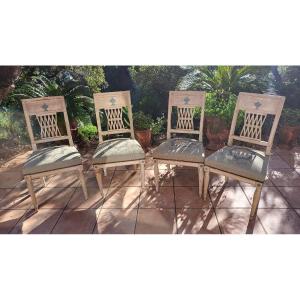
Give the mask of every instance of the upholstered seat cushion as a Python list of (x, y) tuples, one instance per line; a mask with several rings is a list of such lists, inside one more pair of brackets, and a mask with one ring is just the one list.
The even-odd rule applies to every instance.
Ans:
[(153, 152), (153, 158), (158, 159), (166, 160), (183, 161), (190, 162), (203, 163), (205, 158), (205, 153), (203, 145), (201, 142), (192, 139), (184, 138), (172, 138), (174, 139), (169, 139), (158, 146)]
[(262, 182), (266, 179), (268, 164), (270, 156), (267, 155), (263, 152), (252, 149), (246, 147), (232, 146), (227, 146), (220, 149), (209, 156), (205, 160), (205, 165), (237, 175), (258, 181)]
[(42, 172), (50, 171), (74, 166), (82, 164), (80, 154), (74, 146), (61, 146), (49, 147), (39, 150), (33, 152), (28, 159), (23, 168), (23, 174), (26, 175), (34, 174)]
[(142, 147), (137, 141), (133, 139), (123, 138), (113, 139), (105, 141), (99, 144), (93, 156), (93, 164), (103, 164), (107, 163), (120, 162), (136, 160), (141, 160), (145, 159), (145, 154)]

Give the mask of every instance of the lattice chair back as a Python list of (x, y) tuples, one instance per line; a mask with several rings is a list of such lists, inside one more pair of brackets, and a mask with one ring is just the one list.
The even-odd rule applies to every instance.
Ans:
[[(33, 150), (37, 150), (37, 144), (55, 141), (64, 140), (68, 140), (70, 145), (73, 146), (73, 142), (70, 129), (69, 121), (67, 113), (65, 104), (64, 97), (60, 96), (55, 96), (53, 97), (47, 97), (27, 99), (23, 99), (22, 102), (26, 123)], [(59, 113), (63, 113), (64, 119), (67, 135), (63, 135), (60, 130), (58, 126), (58, 122), (57, 118)], [(36, 117), (40, 130), (40, 136), (37, 140), (34, 135), (31, 120), (32, 115)]]
[[(205, 98), (205, 92), (199, 91), (170, 91), (169, 94), (168, 115), (167, 138), (170, 139), (172, 133), (177, 133), (194, 134), (199, 135), (199, 141), (202, 142), (203, 140), (203, 124), (204, 120)], [(195, 108), (201, 108), (201, 112), (199, 128), (198, 131), (194, 129)], [(176, 128), (173, 129), (171, 124), (172, 112), (174, 106), (177, 110), (177, 117)]]
[[(245, 93), (241, 92), (239, 94), (234, 113), (228, 142), (228, 146), (232, 146), (234, 140), (255, 144), (266, 147), (266, 154), (270, 156), (275, 134), (281, 114), (283, 106), (286, 98), (282, 96), (250, 93)], [(266, 119), (267, 115), (275, 115), (271, 130), (267, 141), (262, 141), (262, 128)], [(239, 136), (235, 134), (236, 125), (238, 117), (240, 111), (244, 111), (244, 122), (243, 127)]]
[[(103, 136), (107, 135), (129, 133), (134, 140), (134, 133), (131, 102), (130, 91), (119, 91), (121, 92), (116, 92), (98, 93), (94, 94), (94, 100), (96, 116), (99, 138), (99, 142), (103, 142)], [(101, 118), (100, 111), (104, 111), (106, 116), (107, 124), (107, 130), (103, 131), (101, 124)], [(129, 124), (124, 124), (124, 118), (123, 114), (125, 108), (128, 112), (128, 118)]]

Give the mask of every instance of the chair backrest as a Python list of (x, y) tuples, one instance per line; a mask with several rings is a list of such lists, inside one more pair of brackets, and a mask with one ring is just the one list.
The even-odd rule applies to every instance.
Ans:
[[(131, 138), (135, 139), (134, 138), (134, 133), (131, 102), (130, 91), (122, 91), (118, 92), (96, 93), (94, 95), (94, 100), (96, 116), (98, 131), (99, 138), (99, 142), (103, 142), (103, 136), (113, 134), (131, 133)], [(107, 121), (107, 130), (103, 132), (101, 125), (101, 121), (100, 110), (104, 111)], [(130, 128), (126, 128), (123, 119), (123, 110), (127, 108), (128, 113), (129, 127)]]
[[(229, 136), (228, 145), (231, 146), (234, 140), (260, 145), (266, 147), (266, 154), (270, 156), (275, 134), (281, 114), (283, 106), (286, 98), (282, 96), (263, 94), (247, 93), (241, 92), (238, 97), (234, 113)], [(262, 141), (262, 127), (266, 119), (267, 115), (275, 115), (271, 130), (267, 141)], [(240, 111), (244, 111), (244, 122), (243, 127), (239, 136), (235, 134), (236, 125), (238, 117)]]
[[(31, 143), (33, 150), (37, 150), (37, 144), (55, 141), (64, 140), (68, 140), (70, 145), (73, 146), (73, 142), (71, 134), (70, 128), (65, 102), (63, 96), (56, 96), (52, 97), (47, 97), (27, 99), (23, 99), (22, 102), (26, 123)], [(64, 119), (67, 135), (62, 135), (58, 126), (57, 119), (57, 113), (63, 113)], [(31, 120), (32, 115), (36, 117), (40, 130), (40, 136), (37, 140), (34, 136)]]
[[(168, 114), (167, 139), (170, 139), (172, 133), (177, 133), (194, 134), (199, 135), (199, 141), (203, 142), (203, 124), (204, 120), (205, 98), (205, 92), (199, 91), (169, 91)], [(194, 130), (194, 115), (196, 107), (201, 108), (201, 114), (200, 119), (199, 130)], [(176, 127), (174, 130), (171, 125), (172, 110), (175, 106), (177, 110), (177, 120)]]

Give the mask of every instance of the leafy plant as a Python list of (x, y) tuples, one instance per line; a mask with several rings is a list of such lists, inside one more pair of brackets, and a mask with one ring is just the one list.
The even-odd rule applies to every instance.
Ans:
[(153, 123), (153, 118), (152, 120), (151, 116), (146, 114), (141, 111), (137, 112), (136, 111), (133, 115), (133, 120), (134, 128), (137, 130), (145, 130), (150, 129)]
[(282, 126), (286, 125), (291, 126), (300, 126), (300, 109), (296, 109), (286, 108), (284, 109), (283, 109), (280, 122)]
[(151, 131), (153, 135), (158, 135), (162, 133), (164, 131), (166, 123), (166, 119), (163, 114), (161, 117), (157, 117), (156, 120), (153, 120), (151, 126)]
[(97, 138), (97, 134), (98, 132), (97, 127), (91, 124), (89, 124), (79, 127), (78, 132), (78, 134), (81, 140), (82, 140), (85, 142), (89, 142), (94, 140)]

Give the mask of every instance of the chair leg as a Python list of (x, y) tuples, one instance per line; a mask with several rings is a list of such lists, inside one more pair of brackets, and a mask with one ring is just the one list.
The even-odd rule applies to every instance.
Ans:
[(34, 207), (37, 212), (38, 210), (38, 205), (36, 197), (33, 186), (32, 180), (30, 176), (25, 176), (25, 182), (26, 180), (28, 190), (31, 197), (32, 202)]
[(203, 188), (203, 166), (200, 165), (198, 168), (198, 172), (199, 186), (199, 196), (201, 199)]
[(258, 206), (260, 199), (262, 187), (262, 185), (261, 183), (257, 183), (256, 185), (256, 189), (254, 193), (252, 206), (251, 209), (250, 218), (252, 219), (256, 214)]
[(141, 180), (141, 186), (143, 190), (145, 187), (145, 163), (144, 161), (140, 163)]
[(107, 168), (103, 168), (104, 176), (107, 176)]
[(209, 169), (208, 167), (204, 167), (204, 182), (203, 193), (203, 197), (204, 201), (206, 200), (208, 191), (209, 179)]
[(159, 174), (158, 161), (156, 160), (154, 160), (154, 167), (155, 183), (156, 190), (158, 193), (159, 189)]
[(41, 178), (42, 182), (43, 182), (43, 186), (46, 187), (46, 177), (45, 176)]
[(79, 170), (79, 177), (83, 191), (86, 201), (88, 198), (88, 194), (85, 180), (83, 172), (83, 170)]
[(136, 172), (137, 170), (137, 165), (135, 163), (133, 166), (134, 171)]
[(167, 169), (169, 173), (171, 169), (170, 167), (170, 164), (167, 164)]
[(99, 189), (102, 196), (104, 199), (104, 194), (102, 181), (102, 177), (101, 170), (99, 169), (95, 169), (95, 173)]

